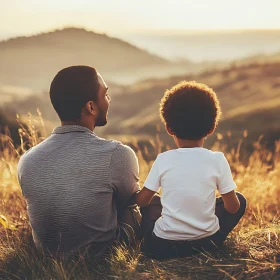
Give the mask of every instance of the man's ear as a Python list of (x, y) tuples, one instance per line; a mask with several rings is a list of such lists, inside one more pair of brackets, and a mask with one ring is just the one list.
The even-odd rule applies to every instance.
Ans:
[(97, 107), (96, 109), (96, 104), (92, 101), (88, 101), (85, 105), (84, 107), (85, 111), (89, 114), (95, 115), (96, 113)]
[(174, 133), (168, 125), (166, 123), (165, 127), (167, 132), (171, 137), (172, 135), (173, 137)]

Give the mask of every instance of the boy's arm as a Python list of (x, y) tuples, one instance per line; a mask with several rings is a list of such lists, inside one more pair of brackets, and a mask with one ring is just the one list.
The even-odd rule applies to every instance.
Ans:
[(220, 170), (220, 175), (218, 179), (218, 189), (221, 194), (224, 204), (225, 209), (230, 213), (233, 214), (237, 212), (240, 206), (240, 203), (235, 191), (236, 187), (236, 185), (233, 179), (229, 163), (228, 162), (223, 153), (221, 153)]
[(143, 187), (141, 191), (136, 192), (133, 198), (133, 201), (141, 207), (147, 206), (151, 201), (153, 197), (156, 192), (157, 191), (153, 191), (145, 187)]
[(141, 191), (136, 192), (133, 198), (134, 198), (134, 202), (138, 204), (141, 207), (147, 206), (151, 201), (154, 195), (159, 191), (160, 187), (160, 174), (158, 164), (158, 157), (157, 157), (149, 173), (145, 182), (144, 181), (144, 186)]
[(233, 189), (233, 191), (223, 194), (222, 195), (221, 193), (224, 204), (224, 207), (229, 213), (234, 214), (238, 211), (240, 206), (240, 202), (237, 196), (235, 191)]

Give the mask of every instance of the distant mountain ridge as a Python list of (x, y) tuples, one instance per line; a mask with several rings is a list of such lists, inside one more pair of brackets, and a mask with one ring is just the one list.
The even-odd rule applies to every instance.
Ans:
[[(257, 55), (229, 63), (210, 65), (207, 71), (207, 65), (186, 64), (185, 68), (155, 55), (149, 53), (125, 42), (105, 35), (74, 28), (68, 28), (29, 37), (22, 37), (0, 42), (0, 98), (3, 115), (13, 118), (17, 114), (36, 113), (37, 108), (40, 109), (49, 128), (53, 127), (54, 123), (58, 123), (58, 119), (49, 101), (48, 90), (51, 81), (56, 72), (69, 65), (85, 64), (95, 66), (102, 75), (109, 86), (112, 99), (109, 112), (109, 122), (107, 126), (99, 130), (101, 135), (111, 136), (124, 135), (141, 139), (146, 139), (155, 134), (156, 128), (160, 122), (158, 110), (158, 104), (165, 90), (182, 80), (195, 80), (206, 84), (213, 88), (217, 93), (221, 103), (223, 112), (222, 119), (217, 132), (224, 133), (229, 130), (237, 137), (247, 128), (250, 135), (260, 136), (263, 132), (274, 140), (279, 136), (280, 120), (278, 114), (280, 107), (280, 52), (270, 55)], [(119, 77), (131, 79), (136, 77), (139, 81), (129, 85), (119, 85)], [(172, 140), (162, 131), (162, 137), (168, 141)], [(30, 92), (27, 88), (33, 88), (34, 92)]]
[(103, 76), (109, 80), (116, 82), (120, 76), (130, 78), (138, 75), (141, 79), (140, 70), (148, 75), (148, 71), (156, 71), (171, 66), (171, 62), (158, 56), (151, 54), (128, 43), (119, 39), (112, 38), (104, 34), (100, 34), (82, 29), (74, 28), (61, 29), (28, 37), (20, 37), (7, 40), (0, 42), (0, 85), (18, 86), (26, 88), (31, 88), (35, 90), (47, 90), (51, 80), (58, 71), (63, 68), (72, 65), (91, 65), (97, 68)]
[(217, 61), (217, 60), (228, 61), (238, 60), (257, 54), (271, 54), (280, 50), (280, 29), (270, 30), (249, 30), (237, 30), (203, 31), (191, 32), (191, 33), (182, 31), (177, 33), (170, 30), (161, 32), (159, 31), (155, 31), (151, 33), (133, 33), (125, 35), (120, 35), (121, 38), (152, 52), (156, 52), (157, 54), (170, 60), (183, 59), (188, 59), (194, 62)]
[[(122, 46), (129, 49), (133, 51), (137, 51), (140, 53), (147, 55), (147, 57), (151, 58), (155, 61), (163, 63), (168, 61), (167, 60), (158, 56), (149, 54), (148, 52), (133, 45), (123, 40), (109, 36), (104, 33), (98, 33), (81, 28), (69, 27), (70, 28), (57, 29), (53, 31), (41, 33), (35, 35), (27, 36), (23, 36), (12, 38), (6, 40), (0, 41), (0, 49), (7, 47), (18, 47), (18, 43), (22, 43), (26, 49), (27, 46), (34, 46), (35, 44), (46, 43), (50, 48), (50, 43), (53, 43), (54, 41), (59, 42), (56, 40), (67, 40), (70, 44), (71, 40), (70, 36), (76, 36), (75, 39), (84, 39), (86, 38), (97, 41), (95, 43), (100, 45), (105, 42), (106, 43), (114, 44), (114, 47), (118, 46)], [(64, 38), (61, 36), (66, 36)], [(71, 45), (67, 47), (72, 47)]]

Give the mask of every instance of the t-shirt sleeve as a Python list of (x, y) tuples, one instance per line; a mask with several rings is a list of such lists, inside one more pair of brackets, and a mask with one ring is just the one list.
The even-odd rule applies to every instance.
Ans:
[(111, 182), (114, 187), (116, 196), (117, 204), (120, 208), (127, 206), (130, 202), (131, 198), (136, 191), (140, 190), (139, 183), (139, 166), (137, 157), (134, 151), (130, 147), (125, 145), (119, 144), (115, 149), (112, 155), (110, 166), (110, 172)]
[(236, 190), (236, 185), (233, 179), (231, 171), (230, 166), (226, 158), (223, 153), (221, 153), (220, 160), (220, 172), (217, 183), (217, 187), (218, 191), (222, 194), (225, 194), (234, 190), (235, 188)]
[(144, 187), (148, 188), (148, 189), (153, 191), (158, 192), (161, 186), (160, 179), (159, 162), (159, 157), (157, 157), (157, 158), (154, 162), (150, 171), (144, 183)]

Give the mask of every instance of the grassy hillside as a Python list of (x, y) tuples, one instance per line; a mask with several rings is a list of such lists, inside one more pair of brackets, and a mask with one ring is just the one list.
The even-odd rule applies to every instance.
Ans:
[[(279, 142), (275, 146), (272, 153), (261, 148), (256, 148), (249, 160), (248, 165), (244, 165), (239, 161), (240, 156), (238, 146), (229, 153), (225, 153), (230, 163), (235, 181), (239, 190), (246, 196), (248, 204), (247, 210), (241, 221), (231, 234), (224, 245), (215, 253), (202, 252), (192, 257), (162, 261), (155, 261), (147, 258), (140, 253), (139, 248), (129, 248), (118, 244), (105, 259), (100, 261), (93, 259), (84, 260), (81, 256), (79, 260), (68, 262), (48, 258), (36, 250), (32, 241), (31, 231), (26, 210), (26, 205), (21, 193), (17, 180), (17, 172), (18, 152), (8, 144), (6, 138), (0, 137), (1, 145), (6, 147), (0, 154), (0, 247), (0, 279), (58, 279), (62, 280), (77, 279), (85, 280), (94, 279), (179, 279), (219, 280), (234, 279), (240, 280), (249, 279), (280, 279), (280, 244), (279, 240), (280, 232), (279, 200), (280, 192), (279, 182), (280, 166), (280, 149)], [(137, 151), (140, 167), (140, 182), (142, 186), (152, 163), (145, 161), (143, 155), (144, 151)], [(39, 139), (35, 131), (30, 127), (29, 143), (35, 144)], [(223, 151), (223, 144), (219, 141), (214, 144), (214, 149)], [(155, 149), (161, 144), (156, 142)]]

